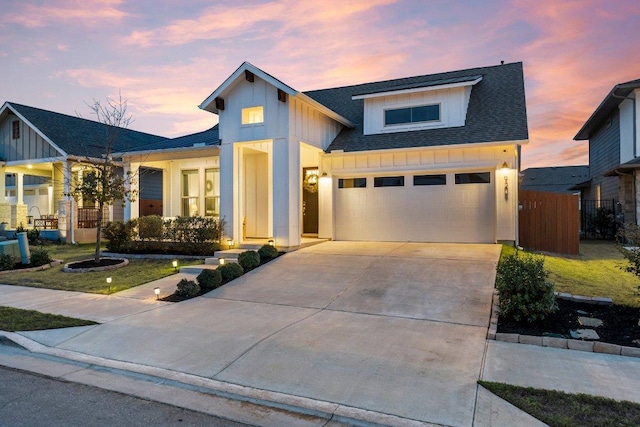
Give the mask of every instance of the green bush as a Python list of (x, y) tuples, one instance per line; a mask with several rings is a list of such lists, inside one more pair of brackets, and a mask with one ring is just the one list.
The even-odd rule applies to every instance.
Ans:
[(275, 246), (265, 245), (263, 245), (258, 251), (258, 253), (261, 259), (266, 260), (270, 260), (277, 257), (278, 256), (278, 252)]
[(196, 279), (200, 287), (203, 291), (207, 291), (215, 289), (219, 287), (222, 283), (222, 279), (221, 272), (217, 270), (209, 269), (203, 269)]
[(149, 216), (145, 216), (138, 218), (138, 234), (140, 239), (145, 240), (163, 240), (163, 234), (164, 222), (163, 218), (157, 215), (151, 215)]
[(191, 298), (197, 295), (200, 291), (200, 286), (194, 281), (183, 278), (178, 282), (176, 294), (187, 298)]
[(30, 258), (30, 264), (35, 267), (36, 266), (40, 266), (48, 264), (52, 261), (48, 251), (42, 248), (31, 251)]
[(544, 268), (544, 259), (527, 254), (520, 256), (517, 252), (502, 259), (497, 267), (496, 286), (499, 293), (499, 303), (500, 314), (517, 322), (522, 321), (533, 322), (544, 319), (546, 315), (557, 310), (557, 303), (555, 297), (553, 284), (547, 281), (548, 273)]
[(12, 270), (15, 266), (15, 261), (13, 256), (9, 254), (1, 254), (0, 257), (0, 271), (8, 270)]
[(29, 243), (33, 245), (37, 244), (39, 239), (40, 233), (40, 231), (36, 228), (32, 229), (27, 230), (27, 238)]
[(236, 263), (229, 263), (221, 265), (216, 269), (221, 273), (222, 283), (226, 283), (235, 279), (243, 275), (244, 271), (243, 267)]
[(254, 268), (260, 265), (261, 258), (257, 251), (250, 250), (240, 253), (238, 257), (238, 264), (243, 267), (244, 270), (249, 270)]
[(130, 243), (131, 243), (133, 236), (133, 232), (137, 224), (137, 220), (131, 220), (124, 223), (120, 221), (110, 222), (104, 227), (102, 233), (104, 238), (108, 240), (105, 247), (112, 252), (127, 252)]

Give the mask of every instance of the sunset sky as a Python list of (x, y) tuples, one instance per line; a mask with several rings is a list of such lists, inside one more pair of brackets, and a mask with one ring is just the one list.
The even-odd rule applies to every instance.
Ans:
[(386, 0), (139, 0), (133, 1), (111, 0), (2, 0), (0, 19), (0, 103), (10, 101), (91, 119), (86, 102), (122, 93), (134, 118), (131, 129), (172, 137), (208, 129), (218, 118), (196, 107), (245, 60), (301, 91), (498, 64), (504, 62), (524, 62), (530, 141), (523, 151), (523, 168), (552, 165), (587, 164), (587, 143), (571, 140), (614, 84), (640, 78), (640, 3), (636, 0), (490, 0), (476, 1)]

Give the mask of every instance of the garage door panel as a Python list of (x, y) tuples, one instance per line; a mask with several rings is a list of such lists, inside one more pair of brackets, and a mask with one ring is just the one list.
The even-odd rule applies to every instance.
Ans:
[(413, 186), (411, 176), (405, 178), (406, 187), (373, 187), (373, 176), (367, 176), (368, 188), (335, 188), (336, 216), (335, 224), (337, 240), (412, 241), (457, 242), (495, 242), (495, 190), (493, 184), (454, 184), (454, 180), (449, 177), (447, 185), (429, 186)]

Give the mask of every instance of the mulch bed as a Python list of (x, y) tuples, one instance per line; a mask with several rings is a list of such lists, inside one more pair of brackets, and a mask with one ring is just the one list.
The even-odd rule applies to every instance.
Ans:
[(97, 265), (93, 259), (70, 263), (68, 264), (68, 268), (73, 269), (79, 269), (99, 267), (103, 267), (116, 265), (120, 264), (124, 261), (118, 258), (100, 258), (99, 262)]
[[(563, 300), (558, 300), (559, 310), (549, 315), (542, 321), (534, 323), (516, 322), (499, 317), (497, 333), (515, 333), (523, 335), (544, 336), (553, 336), (567, 338), (571, 338), (569, 330), (584, 329), (594, 329), (600, 337), (599, 341), (609, 343), (632, 347), (640, 347), (640, 308), (617, 305), (596, 305)], [(590, 317), (599, 319), (603, 321), (603, 325), (598, 327), (581, 326), (578, 322), (578, 317)]]

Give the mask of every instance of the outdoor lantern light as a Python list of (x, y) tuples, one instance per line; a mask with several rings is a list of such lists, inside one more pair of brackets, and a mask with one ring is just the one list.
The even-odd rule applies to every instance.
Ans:
[(172, 262), (172, 266), (173, 266), (175, 272), (177, 272), (178, 262), (177, 260), (173, 260)]
[(268, 245), (271, 246), (275, 246), (275, 243), (273, 239), (269, 239), (271, 240), (268, 240)]
[(160, 289), (159, 287), (155, 287), (154, 290), (155, 296), (156, 294), (156, 299), (159, 300)]
[(107, 277), (106, 279), (106, 283), (109, 284), (113, 283), (112, 282), (112, 277)]
[(508, 175), (509, 167), (508, 162), (504, 161), (501, 167), (501, 170), (504, 174), (504, 183), (505, 181), (504, 190), (504, 194), (505, 200), (508, 200), (508, 192), (509, 194), (508, 185)]
[(232, 239), (228, 239), (227, 242), (229, 248), (232, 248), (234, 245), (234, 240)]
[(223, 258), (219, 258), (219, 265), (224, 265), (225, 263), (225, 259)]

